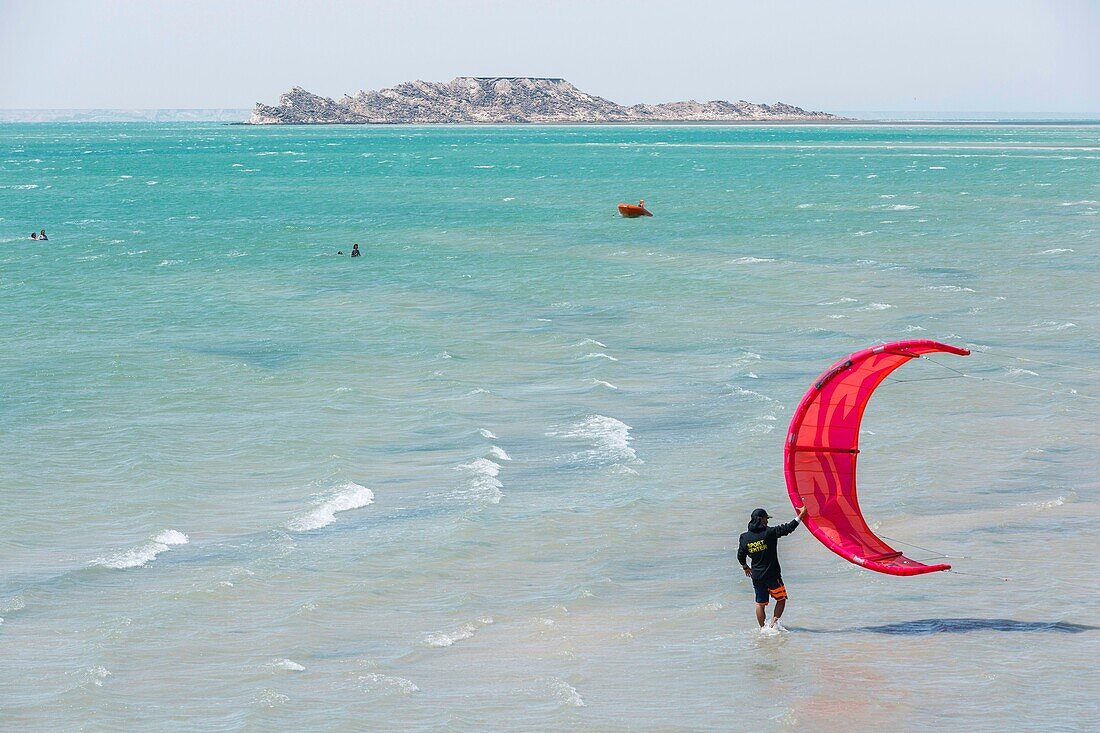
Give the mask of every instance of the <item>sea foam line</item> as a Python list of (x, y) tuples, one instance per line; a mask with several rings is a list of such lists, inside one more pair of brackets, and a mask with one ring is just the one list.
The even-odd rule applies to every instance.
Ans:
[(155, 559), (158, 555), (169, 550), (172, 546), (188, 544), (189, 540), (187, 535), (176, 530), (168, 529), (156, 534), (147, 542), (139, 546), (107, 556), (98, 558), (91, 563), (95, 565), (115, 569), (123, 569), (143, 566)]
[(443, 648), (451, 646), (457, 642), (471, 638), (481, 627), (494, 623), (494, 619), (489, 616), (483, 616), (473, 622), (465, 623), (456, 630), (449, 633), (437, 632), (426, 635), (424, 639), (424, 644), (429, 647), (436, 648)]
[(631, 427), (618, 419), (598, 414), (593, 414), (561, 431), (551, 431), (546, 434), (550, 437), (559, 437), (584, 440), (591, 444), (592, 448), (582, 455), (588, 462), (621, 464), (642, 463), (635, 451), (629, 444), (634, 440), (630, 434)]
[(479, 458), (473, 461), (457, 466), (456, 469), (469, 475), (468, 489), (464, 492), (476, 499), (495, 504), (499, 503), (503, 497), (503, 484), (498, 478), (501, 465), (487, 458)]
[(347, 482), (338, 489), (333, 495), (317, 504), (309, 511), (289, 521), (286, 525), (287, 529), (296, 532), (303, 532), (317, 529), (327, 526), (335, 521), (337, 513), (363, 507), (373, 503), (374, 494), (371, 490), (353, 482)]

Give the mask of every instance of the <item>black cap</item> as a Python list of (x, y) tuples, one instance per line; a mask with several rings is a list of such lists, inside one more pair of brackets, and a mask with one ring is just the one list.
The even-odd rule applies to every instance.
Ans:
[(752, 519), (762, 518), (766, 518), (770, 519), (771, 517), (764, 508), (756, 508), (751, 514)]

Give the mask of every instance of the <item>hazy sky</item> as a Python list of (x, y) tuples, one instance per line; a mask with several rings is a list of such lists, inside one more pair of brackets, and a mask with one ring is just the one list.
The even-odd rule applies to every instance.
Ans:
[(890, 110), (919, 113), (975, 111), (1038, 115), (1100, 113), (1100, 0), (939, 0), (735, 1), (531, 2), (492, 0), (349, 2), (207, 1), (0, 0), (0, 108), (133, 108), (250, 107), (255, 101), (273, 102), (294, 84), (329, 97), (416, 79), (445, 81), (457, 76), (562, 76), (586, 91), (623, 103), (720, 99), (787, 102), (826, 111)]

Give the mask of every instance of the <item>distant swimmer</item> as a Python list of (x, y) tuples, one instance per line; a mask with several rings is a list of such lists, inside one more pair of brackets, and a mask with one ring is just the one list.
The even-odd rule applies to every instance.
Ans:
[(37, 241), (38, 237), (38, 236), (36, 232), (32, 232), (32, 233), (30, 236), (31, 239)]
[[(746, 576), (751, 577), (755, 592), (756, 618), (761, 629), (765, 629), (766, 611), (770, 597), (776, 600), (776, 606), (769, 627), (778, 631), (783, 628), (779, 622), (785, 608), (787, 596), (777, 553), (777, 540), (794, 532), (806, 513), (806, 506), (797, 509), (796, 518), (791, 522), (768, 528), (769, 514), (761, 508), (753, 510), (746, 532), (740, 536), (737, 558)], [(751, 567), (746, 564), (746, 559), (751, 559)]]
[(40, 232), (38, 239), (41, 241), (48, 241), (48, 239), (45, 228), (44, 230), (43, 228)]
[(361, 256), (359, 249), (359, 245), (357, 244), (353, 244), (353, 248), (349, 256), (356, 257)]

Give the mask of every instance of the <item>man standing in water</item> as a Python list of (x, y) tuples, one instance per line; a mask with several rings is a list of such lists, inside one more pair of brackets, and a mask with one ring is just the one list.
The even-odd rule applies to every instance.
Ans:
[[(791, 522), (768, 528), (769, 516), (766, 510), (759, 508), (752, 512), (747, 531), (740, 536), (737, 558), (746, 576), (751, 577), (755, 592), (756, 618), (761, 629), (765, 628), (766, 610), (770, 597), (777, 601), (770, 627), (778, 630), (782, 628), (779, 621), (784, 611), (787, 597), (777, 553), (777, 540), (795, 531), (806, 512), (806, 506), (797, 509), (796, 518)], [(751, 568), (746, 563), (746, 558), (751, 558)]]

